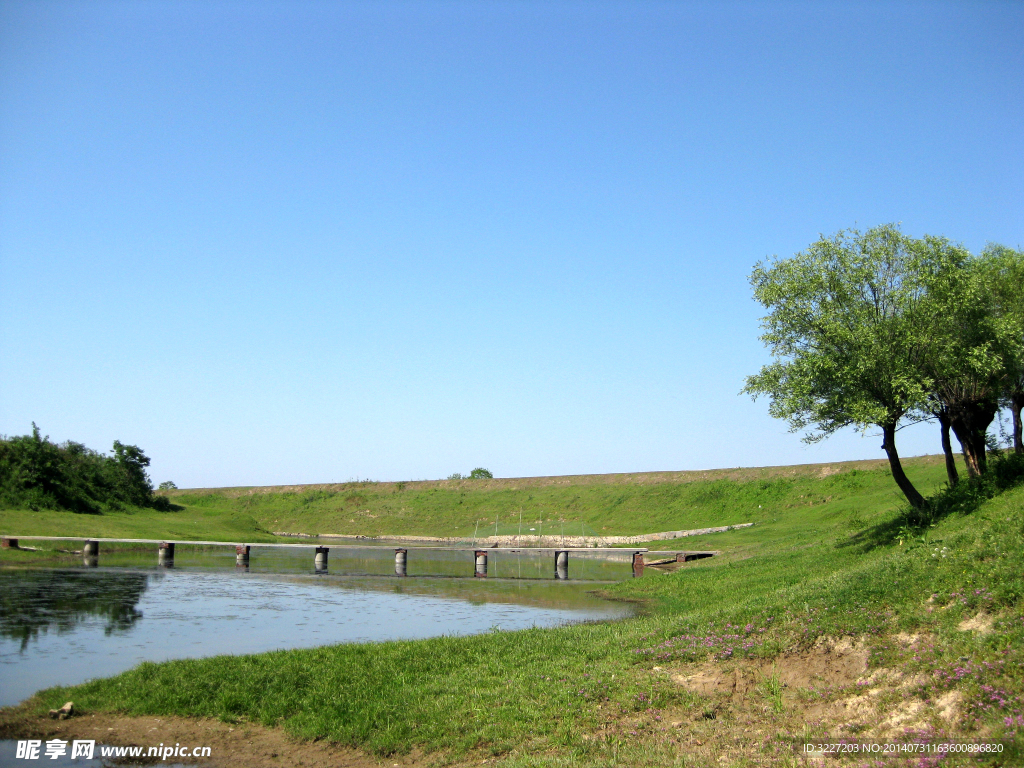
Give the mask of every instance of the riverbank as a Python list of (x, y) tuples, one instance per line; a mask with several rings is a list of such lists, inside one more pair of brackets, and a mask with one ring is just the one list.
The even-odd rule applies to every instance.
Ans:
[[(41, 535), (178, 540), (213, 540), (259, 543), (294, 541), (286, 532), (314, 536), (405, 538), (414, 537), (465, 541), (533, 536), (549, 541), (579, 538), (582, 542), (608, 537), (638, 537), (763, 522), (804, 509), (818, 509), (826, 516), (893, 505), (895, 487), (884, 462), (866, 461), (803, 466), (569, 477), (379, 483), (363, 482), (332, 485), (176, 490), (166, 494), (173, 506), (169, 511), (129, 507), (97, 516), (50, 510), (0, 509), (0, 535)], [(906, 459), (907, 474), (925, 494), (942, 486), (945, 476), (940, 455)]]
[(277, 537), (335, 540), (356, 543), (376, 543), (399, 542), (421, 544), (466, 545), (493, 547), (547, 548), (554, 547), (581, 548), (593, 548), (644, 544), (656, 541), (664, 541), (730, 531), (750, 527), (755, 523), (742, 523), (734, 526), (724, 526), (676, 531), (667, 531), (631, 536), (604, 536), (524, 535), (486, 536), (474, 539), (457, 537), (403, 536), (369, 536), (345, 534), (309, 534), (289, 532), (274, 532)]
[[(878, 460), (801, 466), (584, 476), (399, 482), (370, 482), (253, 488), (196, 489), (168, 492), (171, 502), (205, 514), (249, 516), (266, 531), (353, 536), (422, 536), (471, 540), (532, 536), (587, 538), (618, 536), (636, 536), (735, 525), (763, 520), (767, 514), (818, 504), (842, 504), (843, 498), (883, 495), (888, 503), (894, 486), (886, 465)], [(927, 491), (944, 481), (942, 456), (908, 458), (907, 473)]]
[(644, 615), (627, 621), (417, 641), (353, 645), (144, 665), (114, 678), (44, 692), (25, 710), (38, 713), (72, 699), (88, 713), (117, 712), (142, 717), (184, 716), (281, 729), (295, 739), (358, 748), (379, 756), (421, 753), (426, 763), (499, 762), (504, 766), (786, 764), (795, 742), (809, 738), (910, 738), (912, 734), (1005, 742), (1005, 765), (1019, 764), (1024, 690), (1024, 582), (1018, 565), (1024, 555), (1024, 489), (1016, 487), (989, 500), (965, 487), (941, 508), (955, 511), (918, 528), (870, 477), (856, 474), (836, 488), (836, 475), (819, 478), (819, 490), (800, 505), (777, 484), (763, 485), (758, 526), (689, 539), (688, 546), (720, 549), (722, 555), (688, 564), (669, 575), (654, 573), (607, 589), (608, 597), (642, 603)]

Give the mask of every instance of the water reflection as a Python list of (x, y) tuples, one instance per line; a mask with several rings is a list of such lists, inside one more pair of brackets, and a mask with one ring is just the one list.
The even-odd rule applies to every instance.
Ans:
[(24, 570), (9, 571), (0, 571), (0, 637), (17, 640), (23, 652), (31, 640), (52, 629), (59, 633), (70, 632), (88, 618), (99, 617), (106, 621), (103, 630), (105, 635), (129, 630), (143, 615), (136, 607), (146, 589), (149, 575), (132, 571)]
[[(370, 558), (369, 564), (392, 569), (388, 576), (315, 574), (310, 551), (296, 551), (291, 560), (297, 572), (268, 572), (234, 567), (233, 550), (197, 553), (178, 547), (176, 568), (166, 569), (154, 563), (154, 552), (100, 552), (100, 568), (58, 569), (0, 568), (0, 706), (14, 704), (46, 686), (74, 684), (124, 671), (141, 662), (319, 646), (342, 642), (381, 641), (486, 632), (496, 627), (509, 630), (631, 615), (630, 606), (601, 600), (592, 593), (596, 582), (555, 580), (552, 576), (553, 558), (543, 558), (544, 579), (513, 578), (513, 563), (506, 560), (500, 569), (507, 577), (481, 579), (394, 575), (394, 552), (388, 560)], [(474, 562), (463, 553), (446, 553), (429, 569), (425, 556), (418, 559), (419, 570), (473, 570)], [(332, 552), (331, 570), (359, 567)], [(103, 563), (142, 560), (148, 567), (112, 567)], [(260, 551), (253, 547), (253, 563)]]
[(93, 567), (127, 566), (149, 568), (158, 563), (164, 567), (207, 568), (229, 568), (256, 573), (312, 573), (351, 576), (428, 576), (463, 578), (478, 575), (487, 579), (500, 578), (559, 580), (617, 581), (632, 576), (631, 551), (625, 550), (620, 553), (592, 553), (585, 550), (565, 551), (510, 550), (437, 549), (410, 546), (373, 548), (348, 545), (311, 545), (288, 547), (271, 547), (258, 544), (231, 546), (180, 544), (148, 545), (103, 543), (97, 559), (86, 564)]

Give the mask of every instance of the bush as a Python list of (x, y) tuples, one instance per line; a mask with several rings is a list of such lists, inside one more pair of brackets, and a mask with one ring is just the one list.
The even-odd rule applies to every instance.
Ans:
[(469, 475), (469, 479), (492, 479), (493, 475), (490, 471), (484, 468), (479, 468), (479, 467), (472, 470)]
[(32, 434), (10, 438), (0, 437), (0, 506), (57, 509), (64, 509), (80, 513), (99, 514), (104, 506), (117, 509), (122, 505), (155, 506), (152, 486), (146, 471), (151, 461), (139, 447), (114, 441), (112, 456), (102, 454), (72, 440), (58, 445), (41, 435), (34, 422)]

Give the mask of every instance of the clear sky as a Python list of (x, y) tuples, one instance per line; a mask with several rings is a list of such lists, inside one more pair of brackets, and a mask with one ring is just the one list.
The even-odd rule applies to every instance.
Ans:
[[(840, 435), (810, 448), (738, 390), (767, 360), (747, 277), (758, 259), (801, 251), (821, 234), (899, 220), (909, 235), (943, 234), (977, 251), (987, 243), (1024, 244), (1024, 2), (750, 2), (22, 2), (0, 3), (0, 434), (25, 434), (35, 420), (45, 434), (107, 451), (114, 439), (140, 445), (152, 458), (152, 479), (192, 486), (437, 478), (483, 466), (502, 476), (692, 469), (883, 457), (877, 436)], [(903, 454), (938, 453), (938, 428), (930, 424), (900, 433)]]

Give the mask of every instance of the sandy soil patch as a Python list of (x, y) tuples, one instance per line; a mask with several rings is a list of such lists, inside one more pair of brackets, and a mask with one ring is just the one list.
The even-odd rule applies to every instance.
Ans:
[[(909, 693), (924, 681), (919, 675), (911, 676), (898, 669), (868, 669), (869, 646), (864, 640), (841, 638), (821, 640), (809, 649), (783, 655), (773, 660), (741, 659), (725, 663), (712, 660), (680, 669), (655, 669), (655, 674), (667, 674), (675, 683), (692, 692), (706, 697), (710, 708), (718, 707), (732, 712), (734, 718), (760, 717), (775, 707), (779, 719), (818, 724), (835, 733), (856, 733), (866, 737), (881, 738), (939, 721), (954, 729), (961, 713), (962, 697), (959, 691), (949, 691), (928, 704)], [(773, 702), (768, 684), (771, 679), (781, 683), (781, 694)], [(919, 639), (915, 634), (896, 638), (907, 646)]]
[(974, 616), (960, 622), (956, 627), (961, 631), (969, 631), (976, 632), (983, 635), (990, 634), (993, 629), (993, 617), (986, 613), (980, 612)]
[(725, 667), (720, 663), (709, 662), (688, 672), (672, 674), (673, 681), (694, 692), (705, 694), (723, 694), (733, 701), (743, 700), (769, 677), (776, 676), (785, 688), (801, 688), (842, 687), (856, 683), (867, 674), (868, 649), (865, 643), (847, 638), (821, 640), (808, 650), (783, 655), (775, 660), (744, 660)]

